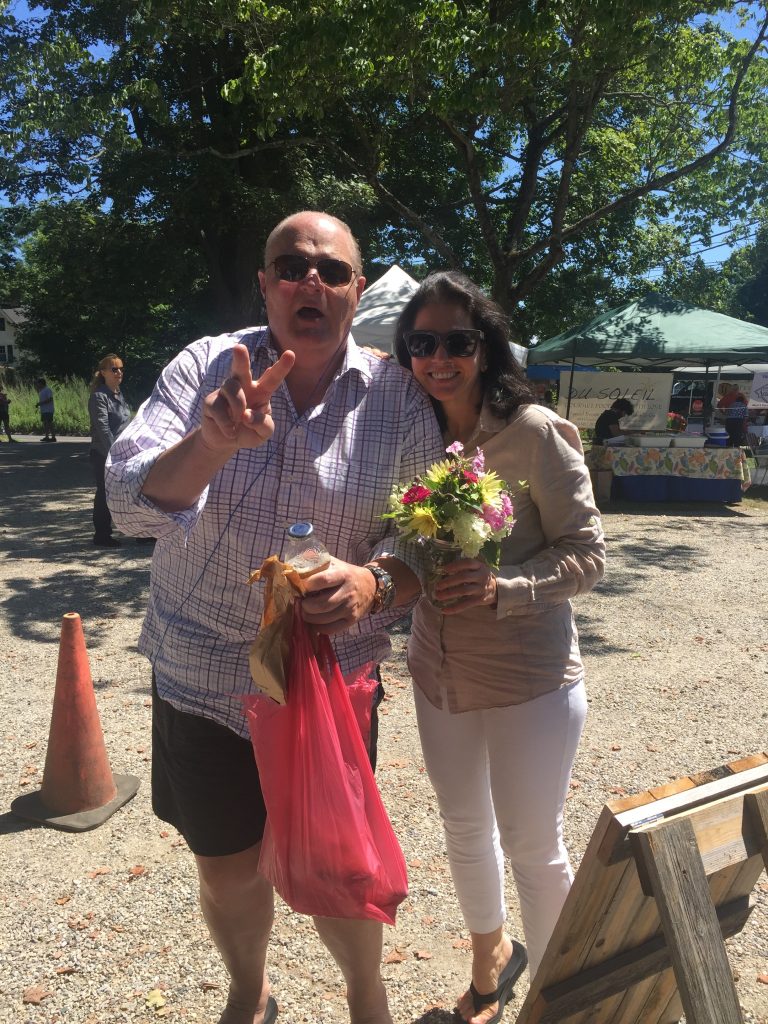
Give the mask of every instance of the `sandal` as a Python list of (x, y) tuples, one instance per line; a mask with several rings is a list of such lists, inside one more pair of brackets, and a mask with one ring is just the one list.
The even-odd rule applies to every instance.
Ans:
[(470, 984), (470, 991), (473, 1002), (474, 1014), (479, 1013), (486, 1007), (496, 1002), (499, 1004), (496, 1014), (485, 1023), (488, 1024), (499, 1024), (502, 1018), (505, 1007), (514, 992), (514, 985), (526, 966), (528, 961), (526, 950), (522, 944), (513, 939), (511, 957), (499, 976), (498, 986), (494, 992), (487, 994), (479, 994), (472, 981)]

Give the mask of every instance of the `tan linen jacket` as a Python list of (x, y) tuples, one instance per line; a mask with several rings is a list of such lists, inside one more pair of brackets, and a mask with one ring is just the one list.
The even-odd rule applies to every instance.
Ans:
[(498, 582), (498, 607), (476, 607), (456, 616), (444, 616), (423, 596), (415, 609), (408, 651), (408, 666), (414, 681), (430, 702), (453, 713), (519, 704), (584, 677), (570, 597), (590, 590), (603, 576), (605, 560), (604, 538), (577, 427), (541, 405), (522, 406), (508, 421), (497, 418), (485, 404), (467, 454), (481, 447), (486, 457), (486, 468), (495, 470), (508, 485), (513, 497), (515, 521), (511, 535), (503, 540)]

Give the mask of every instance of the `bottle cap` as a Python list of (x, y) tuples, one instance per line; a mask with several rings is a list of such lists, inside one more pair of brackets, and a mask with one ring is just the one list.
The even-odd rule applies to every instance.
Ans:
[(313, 531), (313, 525), (309, 522), (299, 522), (290, 526), (287, 531), (288, 535), (292, 538), (299, 539), (304, 539), (312, 535)]

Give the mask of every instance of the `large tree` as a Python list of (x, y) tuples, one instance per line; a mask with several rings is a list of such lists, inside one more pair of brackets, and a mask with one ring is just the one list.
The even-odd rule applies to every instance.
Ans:
[(505, 305), (523, 338), (558, 329), (603, 298), (616, 298), (664, 256), (687, 249), (690, 238), (705, 237), (716, 223), (742, 217), (767, 188), (762, 166), (768, 122), (764, 44), (768, 19), (763, 3), (739, 4), (747, 20), (737, 39), (722, 28), (722, 14), (736, 11), (736, 3), (640, 0), (622, 6), (594, 0), (379, 0), (374, 4), (321, 0), (51, 0), (36, 24), (6, 25), (6, 106), (1, 108), (7, 189), (17, 197), (85, 188), (121, 212), (175, 224), (206, 261), (223, 327), (248, 321), (254, 308), (253, 273), (266, 227), (288, 209), (318, 204), (346, 215), (363, 239), (367, 257), (397, 258), (419, 271), (437, 264), (466, 267)]

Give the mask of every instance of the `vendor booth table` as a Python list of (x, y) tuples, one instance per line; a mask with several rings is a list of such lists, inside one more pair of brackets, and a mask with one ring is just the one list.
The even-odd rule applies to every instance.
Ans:
[(739, 448), (689, 448), (617, 447), (596, 445), (586, 455), (587, 465), (593, 473), (609, 471), (612, 475), (611, 497), (639, 501), (713, 501), (731, 503), (740, 502), (742, 492), (750, 486), (750, 473), (745, 452)]

